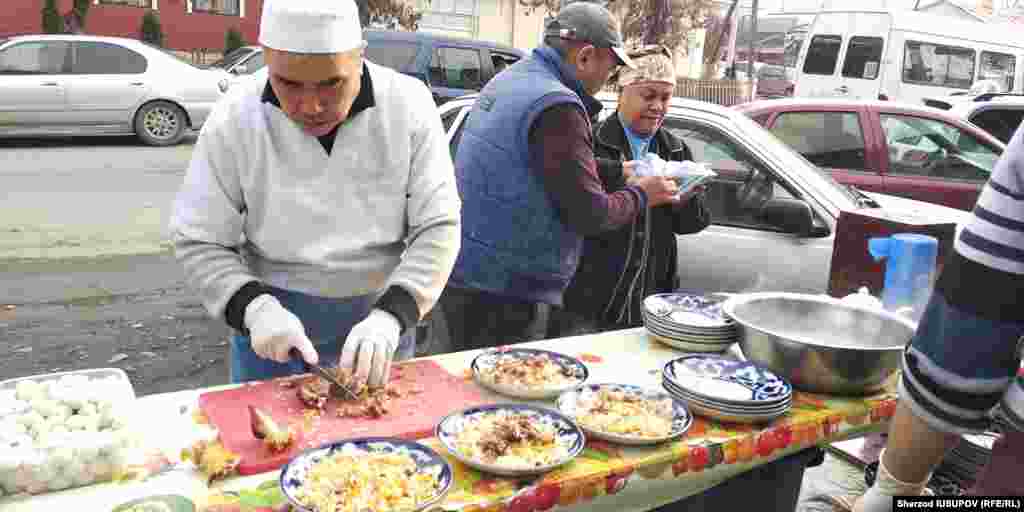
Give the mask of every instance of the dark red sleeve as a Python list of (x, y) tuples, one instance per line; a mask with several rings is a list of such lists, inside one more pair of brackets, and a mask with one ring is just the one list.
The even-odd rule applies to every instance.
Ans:
[(561, 104), (549, 108), (540, 114), (531, 129), (529, 143), (533, 170), (539, 173), (548, 195), (555, 205), (562, 221), (572, 230), (584, 236), (592, 235), (619, 228), (632, 220), (646, 205), (646, 197), (641, 189), (631, 186), (610, 194), (606, 193), (598, 174), (589, 124), (580, 108), (571, 104)]

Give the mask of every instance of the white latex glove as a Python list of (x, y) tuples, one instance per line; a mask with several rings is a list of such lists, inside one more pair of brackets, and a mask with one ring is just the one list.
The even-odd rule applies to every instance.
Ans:
[(268, 294), (262, 294), (253, 299), (245, 308), (244, 321), (250, 333), (251, 346), (256, 354), (263, 358), (282, 363), (288, 362), (291, 357), (289, 353), (291, 348), (296, 348), (307, 363), (318, 364), (318, 355), (307, 335), (304, 327), (299, 318), (282, 306), (276, 298)]
[(385, 385), (388, 381), (391, 363), (399, 342), (401, 326), (397, 318), (389, 312), (379, 309), (372, 309), (368, 317), (354, 326), (346, 339), (339, 362), (340, 367), (353, 369), (357, 385), (366, 384), (371, 387), (379, 387)]

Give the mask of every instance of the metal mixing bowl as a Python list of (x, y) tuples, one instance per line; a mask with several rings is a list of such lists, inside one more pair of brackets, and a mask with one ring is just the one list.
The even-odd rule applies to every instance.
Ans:
[(847, 395), (862, 395), (880, 390), (899, 367), (904, 347), (915, 331), (915, 325), (908, 319), (882, 310), (849, 304), (828, 296), (784, 293), (756, 293), (735, 295), (723, 304), (723, 311), (738, 324), (740, 346), (745, 358), (766, 367), (789, 380), (795, 387), (806, 391)]

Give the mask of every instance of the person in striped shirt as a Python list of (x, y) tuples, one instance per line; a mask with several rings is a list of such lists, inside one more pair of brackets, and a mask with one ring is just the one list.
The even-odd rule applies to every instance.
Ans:
[(852, 505), (855, 512), (876, 512), (893, 510), (893, 496), (924, 494), (932, 472), (960, 439), (961, 434), (990, 430), (995, 416), (1003, 434), (993, 447), (993, 456), (972, 491), (978, 494), (1020, 495), (1024, 489), (1024, 480), (1019, 477), (1024, 467), (1024, 377), (1019, 376), (1024, 329), (1024, 269), (1024, 130), (1017, 130), (954, 243), (954, 252), (945, 266), (917, 330), (904, 353), (902, 378), (899, 385), (900, 401), (889, 428), (888, 445), (882, 453), (876, 483)]

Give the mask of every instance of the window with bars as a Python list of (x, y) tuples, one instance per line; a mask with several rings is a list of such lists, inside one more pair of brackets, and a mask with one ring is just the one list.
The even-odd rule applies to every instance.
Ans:
[(199, 12), (235, 16), (240, 16), (240, 0), (191, 0), (192, 10), (193, 14)]
[(477, 15), (479, 0), (420, 0), (420, 8), (423, 15), (420, 21), (420, 27), (459, 31), (472, 33), (475, 29), (475, 19)]
[(97, 4), (106, 5), (115, 5), (133, 7), (150, 9), (154, 8), (154, 0), (98, 0)]

